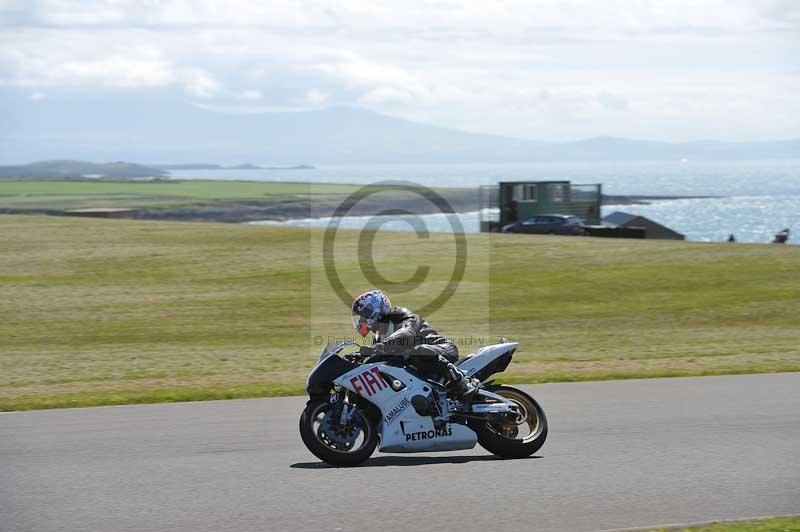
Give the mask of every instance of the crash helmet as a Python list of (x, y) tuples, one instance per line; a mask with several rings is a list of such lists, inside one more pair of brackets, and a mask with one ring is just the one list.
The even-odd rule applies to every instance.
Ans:
[(389, 313), (392, 307), (390, 300), (381, 290), (371, 290), (356, 297), (352, 305), (352, 317), (354, 329), (363, 337), (367, 335), (370, 331), (375, 331), (377, 327), (377, 323)]

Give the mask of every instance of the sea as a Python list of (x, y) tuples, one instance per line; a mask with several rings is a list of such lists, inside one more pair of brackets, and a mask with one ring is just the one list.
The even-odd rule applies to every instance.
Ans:
[[(535, 180), (568, 180), (575, 184), (601, 183), (604, 195), (705, 196), (700, 198), (656, 201), (645, 204), (603, 206), (603, 215), (618, 211), (646, 216), (686, 236), (686, 240), (708, 242), (723, 241), (733, 234), (737, 242), (768, 243), (779, 230), (790, 229), (790, 243), (800, 244), (800, 159), (792, 160), (725, 161), (644, 161), (629, 162), (438, 164), (370, 164), (320, 165), (309, 169), (234, 170), (192, 170), (170, 171), (173, 178), (357, 184), (367, 184), (385, 180), (400, 180), (433, 187), (476, 187), (495, 184), (500, 181)], [(452, 231), (450, 222), (445, 215), (420, 215), (430, 231)], [(290, 220), (285, 222), (265, 221), (256, 224), (305, 226), (326, 226), (331, 220), (319, 218)], [(478, 232), (480, 212), (466, 212), (458, 215), (465, 232)], [(362, 229), (372, 217), (348, 217), (340, 221), (340, 227)], [(381, 226), (381, 230), (414, 230), (410, 224), (400, 219)]]

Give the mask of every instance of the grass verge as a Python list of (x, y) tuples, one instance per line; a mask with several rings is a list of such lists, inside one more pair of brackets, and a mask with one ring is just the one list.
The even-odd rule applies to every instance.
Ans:
[(721, 522), (685, 528), (681, 527), (677, 528), (668, 528), (654, 529), (648, 532), (800, 532), (800, 516), (792, 516), (788, 517), (780, 517), (765, 519), (725, 522)]

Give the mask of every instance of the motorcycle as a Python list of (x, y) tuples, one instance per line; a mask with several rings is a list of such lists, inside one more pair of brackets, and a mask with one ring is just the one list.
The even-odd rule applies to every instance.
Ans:
[(480, 380), (481, 387), (464, 400), (450, 393), (442, 379), (424, 375), (398, 358), (371, 362), (369, 355), (357, 352), (340, 355), (353, 342), (344, 342), (334, 345), (326, 344), (307, 380), (306, 390), (310, 398), (300, 418), (299, 426), (302, 439), (309, 451), (326, 463), (337, 466), (355, 466), (367, 460), (378, 446), (380, 452), (399, 453), (464, 450), (479, 445), (501, 458), (523, 458), (531, 455), (543, 447), (548, 431), (545, 413), (533, 397), (514, 387), (495, 384), (489, 377), (506, 369), (519, 344), (502, 339), (500, 344), (486, 346), (457, 362), (456, 366), (468, 376)]

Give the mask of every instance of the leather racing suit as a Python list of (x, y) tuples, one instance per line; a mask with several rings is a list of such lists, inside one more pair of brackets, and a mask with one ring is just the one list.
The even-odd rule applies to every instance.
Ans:
[(379, 321), (388, 325), (387, 333), (383, 336), (376, 334), (372, 348), (376, 357), (384, 357), (388, 360), (394, 356), (403, 356), (405, 363), (414, 366), (424, 374), (433, 374), (443, 378), (445, 383), (454, 378), (451, 372), (452, 364), (459, 360), (458, 349), (454, 343), (437, 333), (424, 318), (402, 307), (395, 307)]

